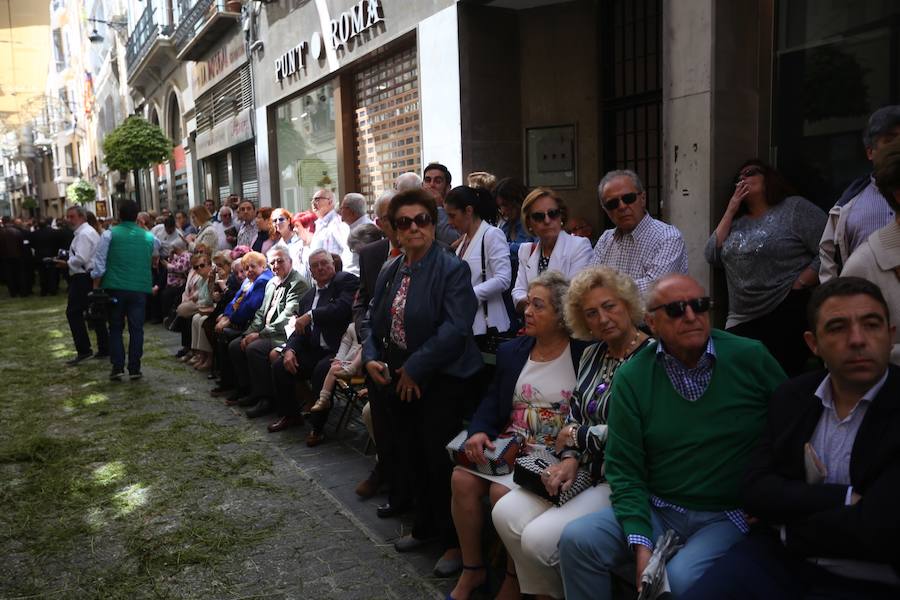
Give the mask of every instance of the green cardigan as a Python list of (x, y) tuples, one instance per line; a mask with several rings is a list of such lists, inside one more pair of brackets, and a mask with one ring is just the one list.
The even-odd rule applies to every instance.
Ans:
[(758, 442), (766, 419), (768, 400), (778, 385), (786, 379), (784, 371), (760, 342), (713, 329), (711, 334), (717, 358), (710, 383), (704, 394), (694, 401), (685, 400), (673, 387), (662, 364), (657, 359), (657, 343), (652, 343), (620, 368), (613, 380), (606, 459), (606, 475), (612, 491), (611, 500), (615, 513), (626, 535), (640, 535), (652, 540), (650, 512), (650, 494), (686, 509), (702, 511), (722, 511), (739, 507), (739, 485), (752, 450)]

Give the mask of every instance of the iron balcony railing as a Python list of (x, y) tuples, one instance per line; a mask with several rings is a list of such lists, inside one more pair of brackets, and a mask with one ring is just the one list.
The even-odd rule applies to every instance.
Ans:
[(135, 66), (145, 57), (160, 34), (167, 35), (171, 34), (171, 27), (158, 25), (154, 20), (154, 8), (148, 4), (135, 26), (126, 44), (126, 64), (130, 75)]
[(225, 0), (199, 0), (191, 7), (191, 0), (179, 0), (178, 4), (181, 17), (173, 36), (173, 43), (175, 47), (176, 54), (180, 53), (191, 41), (204, 24), (212, 18), (216, 13), (225, 11)]

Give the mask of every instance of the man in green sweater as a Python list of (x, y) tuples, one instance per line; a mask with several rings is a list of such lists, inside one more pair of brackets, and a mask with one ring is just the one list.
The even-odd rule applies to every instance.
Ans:
[(129, 379), (135, 380), (141, 378), (141, 361), (143, 350), (143, 326), (145, 317), (147, 297), (152, 292), (152, 276), (151, 272), (154, 250), (154, 236), (137, 224), (138, 206), (133, 200), (124, 200), (118, 206), (118, 215), (121, 222), (102, 234), (95, 253), (91, 275), (94, 280), (94, 288), (101, 287), (108, 293), (112, 302), (109, 317), (109, 349), (112, 368), (110, 379), (116, 381), (124, 377), (125, 361), (123, 333), (127, 317), (129, 337), (128, 362)]
[(560, 542), (560, 561), (567, 600), (611, 598), (610, 570), (633, 560), (637, 563), (636, 584), (640, 590), (640, 578), (652, 553), (653, 541), (671, 528), (684, 546), (667, 564), (668, 583), (675, 597), (689, 589), (708, 567), (748, 531), (739, 500), (740, 480), (765, 422), (769, 397), (787, 376), (761, 343), (711, 329), (708, 311), (712, 305), (701, 284), (686, 275), (671, 275), (661, 278), (648, 293), (646, 321), (658, 339), (620, 368), (613, 383), (606, 454), (606, 475), (611, 488), (612, 507), (575, 520), (564, 529)]

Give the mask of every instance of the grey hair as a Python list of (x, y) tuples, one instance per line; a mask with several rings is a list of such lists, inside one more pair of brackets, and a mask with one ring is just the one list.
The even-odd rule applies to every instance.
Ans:
[(310, 253), (308, 257), (308, 262), (312, 262), (313, 257), (320, 254), (325, 254), (333, 264), (334, 258), (328, 250), (324, 248), (318, 248)]
[(277, 254), (289, 262), (293, 262), (292, 261), (287, 245), (280, 241), (273, 245), (267, 252), (267, 257)]
[(644, 189), (641, 179), (634, 171), (627, 169), (608, 171), (601, 180), (598, 186), (598, 195), (602, 197), (604, 188), (614, 179), (622, 177), (626, 177), (630, 179), (638, 193), (642, 193)]
[(398, 193), (393, 190), (385, 190), (377, 199), (374, 204), (374, 212), (377, 217), (381, 208), (384, 207), (384, 211), (386, 215), (386, 208), (389, 204), (391, 199)]
[(384, 237), (383, 232), (374, 224), (368, 223), (357, 227), (351, 231), (348, 237), (348, 245), (352, 252), (356, 252), (359, 247), (378, 241)]
[(411, 172), (407, 172), (401, 174), (394, 179), (394, 189), (398, 192), (420, 188), (422, 187), (422, 178), (417, 173)]
[(71, 210), (76, 212), (80, 218), (85, 219), (87, 218), (87, 213), (83, 206), (78, 204), (73, 205), (68, 207), (66, 211)]
[(543, 273), (528, 283), (528, 291), (530, 292), (534, 286), (542, 286), (550, 292), (550, 301), (557, 315), (558, 322), (560, 329), (570, 332), (565, 317), (565, 300), (569, 285), (569, 282), (561, 272), (554, 270), (548, 270)]
[(900, 124), (900, 105), (889, 105), (876, 110), (869, 118), (868, 123), (863, 135), (863, 143), (866, 148), (873, 148), (877, 138), (889, 131)]
[(341, 203), (341, 208), (348, 207), (359, 217), (363, 216), (366, 211), (366, 201), (364, 195), (357, 193), (347, 193), (344, 197)]

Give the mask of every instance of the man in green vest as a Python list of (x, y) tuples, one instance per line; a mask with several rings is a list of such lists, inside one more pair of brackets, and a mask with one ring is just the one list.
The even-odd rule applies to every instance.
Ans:
[(95, 288), (99, 287), (105, 290), (111, 299), (109, 335), (109, 349), (112, 368), (110, 379), (118, 382), (124, 377), (125, 359), (123, 336), (125, 321), (127, 317), (129, 336), (128, 363), (129, 379), (134, 380), (141, 378), (141, 359), (143, 351), (143, 325), (145, 317), (147, 297), (152, 292), (152, 277), (151, 272), (155, 239), (151, 233), (137, 225), (138, 205), (132, 200), (125, 200), (118, 205), (118, 213), (121, 223), (109, 229), (102, 235), (95, 254), (93, 268), (91, 273)]

